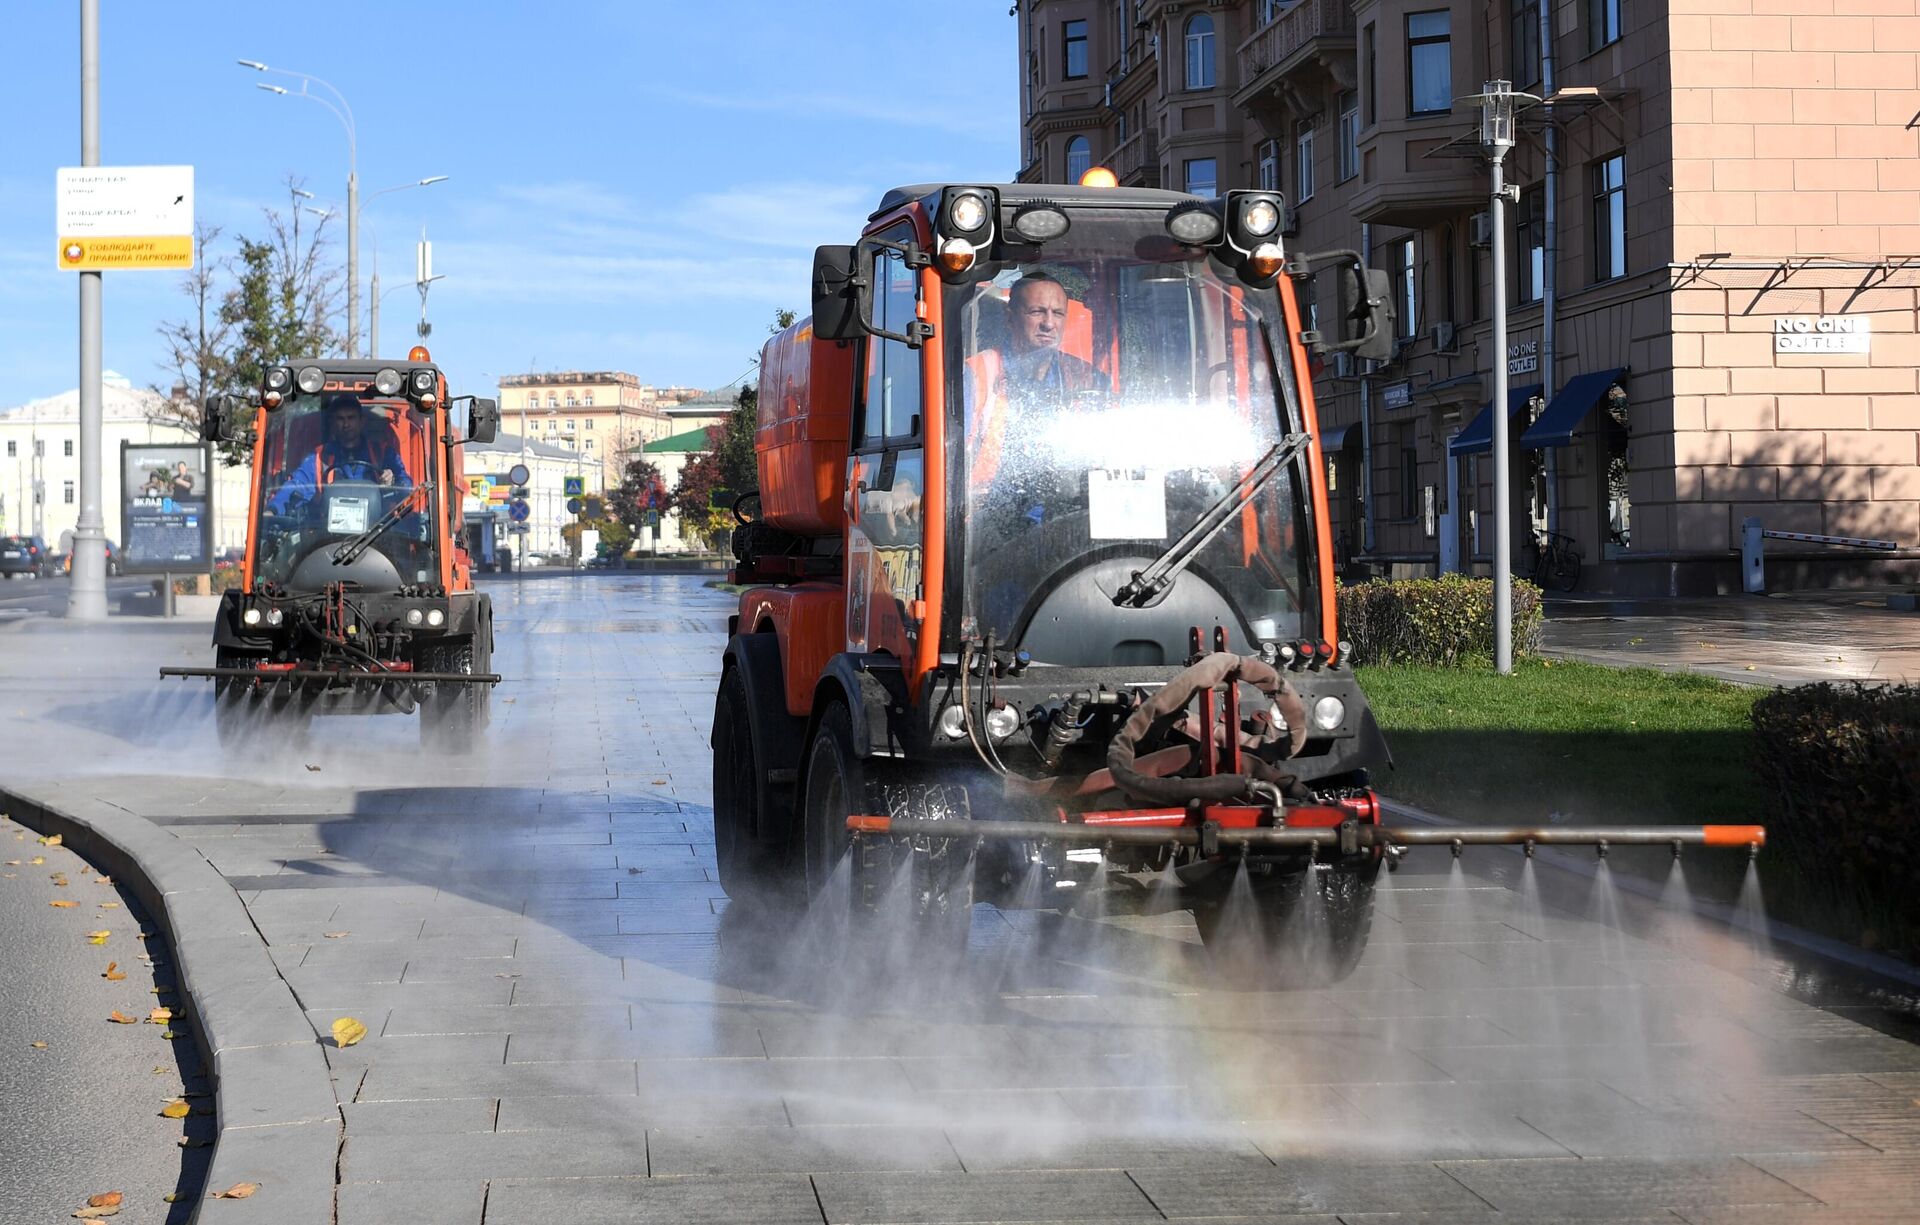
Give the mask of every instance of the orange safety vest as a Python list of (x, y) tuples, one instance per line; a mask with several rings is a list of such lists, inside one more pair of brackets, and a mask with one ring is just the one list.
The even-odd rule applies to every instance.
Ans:
[[(999, 468), (1010, 412), (1006, 391), (1004, 362), (999, 349), (987, 349), (976, 354), (965, 362), (969, 417), (970, 489), (979, 491), (991, 483)], [(1071, 382), (1071, 374), (1081, 367), (1062, 366), (1063, 380)], [(1055, 360), (1070, 358), (1070, 354), (1059, 352)], [(1069, 392), (1079, 389), (1069, 385)]]

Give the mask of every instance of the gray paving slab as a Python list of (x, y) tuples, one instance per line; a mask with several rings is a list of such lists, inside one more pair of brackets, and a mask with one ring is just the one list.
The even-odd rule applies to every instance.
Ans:
[(1458, 1161), (1441, 1163), (1441, 1168), (1498, 1211), (1522, 1219), (1549, 1214), (1626, 1215), (1670, 1208), (1812, 1204), (1817, 1199), (1752, 1163), (1734, 1158), (1690, 1159), (1570, 1158), (1517, 1161)]
[(1114, 1171), (1077, 1171), (982, 1174), (819, 1174), (811, 1179), (826, 1221), (834, 1225), (943, 1225), (949, 1223), (1158, 1220), (1164, 1218), (1127, 1173)]
[(861, 1171), (959, 1171), (966, 1168), (942, 1129), (855, 1125), (804, 1125), (767, 1127), (654, 1128), (647, 1133), (649, 1168), (654, 1177)]
[(487, 1225), (548, 1225), (561, 1220), (573, 1225), (821, 1225), (823, 1217), (811, 1183), (805, 1176), (703, 1179), (585, 1178), (562, 1181), (505, 1179), (492, 1182), (487, 1202)]
[(1246, 1166), (1208, 1170), (1182, 1166), (1129, 1170), (1130, 1176), (1169, 1220), (1267, 1214), (1368, 1212), (1410, 1207), (1484, 1208), (1484, 1202), (1432, 1163), (1421, 1162), (1360, 1164), (1334, 1159), (1288, 1160), (1265, 1168)]
[(393, 1225), (402, 1221), (407, 1225), (481, 1225), (487, 1207), (488, 1187), (484, 1181), (453, 1182), (440, 1180), (429, 1182), (352, 1183), (339, 1187), (337, 1225)]

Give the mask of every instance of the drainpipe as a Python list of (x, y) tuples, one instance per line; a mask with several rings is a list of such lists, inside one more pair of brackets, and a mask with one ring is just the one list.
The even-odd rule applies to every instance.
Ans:
[[(1543, 266), (1540, 358), (1539, 373), (1544, 395), (1549, 403), (1555, 395), (1557, 274), (1559, 202), (1558, 130), (1550, 110), (1545, 131), (1545, 248)], [(1554, 92), (1554, 63), (1552, 37), (1551, 0), (1540, 3), (1541, 95), (1549, 98)], [(1557, 467), (1558, 448), (1547, 447), (1545, 456), (1549, 531), (1560, 531), (1560, 504)]]
[[(1364, 374), (1359, 379), (1363, 461), (1360, 475), (1363, 511), (1362, 553), (1371, 556), (1375, 550), (1375, 508), (1373, 496), (1373, 451), (1371, 443), (1370, 378)], [(1370, 267), (1371, 255), (1371, 224), (1363, 223), (1361, 227), (1361, 248), (1364, 262)], [(1355, 363), (1363, 360), (1355, 356)]]

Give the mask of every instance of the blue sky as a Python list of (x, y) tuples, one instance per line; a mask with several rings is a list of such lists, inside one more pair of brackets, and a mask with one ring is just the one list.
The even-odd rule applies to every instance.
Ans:
[[(101, 160), (105, 164), (193, 163), (199, 217), (237, 235), (263, 232), (262, 207), (286, 207), (285, 175), (301, 174), (324, 206), (344, 203), (348, 145), (340, 122), (317, 103), (257, 91), (256, 82), (298, 83), (237, 67), (240, 57), (322, 75), (347, 95), (358, 125), (363, 290), (377, 248), (385, 295), (383, 348), (404, 353), (418, 315), (412, 252), (424, 224), (434, 245), (433, 350), (460, 390), (482, 392), (498, 374), (534, 368), (624, 368), (655, 384), (719, 385), (748, 369), (776, 307), (805, 309), (811, 248), (852, 239), (882, 190), (897, 183), (938, 179), (1005, 181), (1017, 163), (1016, 30), (1005, 0), (594, 2), (331, 0), (324, 6), (197, 0), (189, 5), (102, 0)], [(79, 163), (78, 3), (39, 0), (9, 7), (9, 70), (0, 76), (0, 106), (9, 130), (0, 172), (0, 407), (76, 385), (77, 277), (54, 267), (55, 168)], [(125, 272), (106, 274), (105, 363), (143, 385), (166, 378), (156, 324), (186, 312), (178, 272)], [(439, 173), (449, 182), (364, 201), (373, 190)], [(345, 264), (345, 227), (335, 226), (335, 256)]]

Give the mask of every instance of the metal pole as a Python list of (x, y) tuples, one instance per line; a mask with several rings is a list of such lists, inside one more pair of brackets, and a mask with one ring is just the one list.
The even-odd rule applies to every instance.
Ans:
[[(1374, 455), (1371, 421), (1371, 378), (1363, 374), (1359, 380), (1363, 461), (1360, 475), (1363, 509), (1362, 552), (1370, 556), (1375, 552), (1375, 508), (1373, 495)], [(1371, 225), (1363, 223), (1361, 227), (1361, 251), (1368, 266), (1372, 266)], [(1356, 368), (1363, 359), (1353, 357)]]
[[(83, 270), (79, 283), (79, 492), (80, 508), (71, 557), (71, 581), (67, 614), (72, 621), (104, 621), (107, 617), (103, 519), (101, 506), (102, 464), (102, 273)], [(98, 0), (81, 0), (82, 166), (99, 165), (99, 57)]]
[(377, 359), (380, 351), (380, 286), (377, 265), (377, 248), (374, 255), (370, 289), (369, 310), (368, 357)]
[(1504, 147), (1496, 143), (1491, 148), (1492, 307), (1494, 383), (1492, 407), (1492, 461), (1494, 468), (1494, 614), (1496, 671), (1501, 674), (1512, 673), (1511, 575), (1511, 526), (1508, 401), (1509, 397), (1505, 225)]
[(353, 154), (348, 183), (348, 266), (347, 270), (348, 284), (347, 323), (345, 347), (345, 356), (350, 359), (358, 356), (358, 305), (359, 299), (358, 256), (359, 204), (357, 173), (357, 148)]
[[(1560, 170), (1558, 156), (1558, 128), (1550, 107), (1544, 131), (1545, 152), (1544, 195), (1545, 204), (1542, 291), (1542, 319), (1539, 370), (1545, 400), (1551, 404), (1556, 392), (1557, 300), (1557, 278), (1559, 206), (1558, 197)], [(1539, 5), (1541, 96), (1550, 98), (1554, 91), (1554, 60), (1552, 42), (1552, 4)], [(1548, 531), (1560, 531), (1560, 505), (1558, 460), (1559, 448), (1543, 448), (1546, 474)]]

